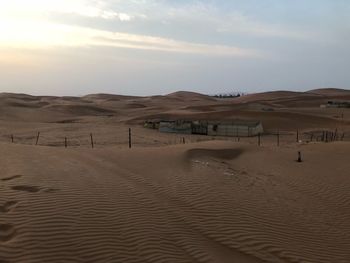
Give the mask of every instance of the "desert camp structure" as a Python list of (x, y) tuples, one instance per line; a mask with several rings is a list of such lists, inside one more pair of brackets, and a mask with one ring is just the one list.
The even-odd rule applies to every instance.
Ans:
[(323, 104), (319, 106), (322, 108), (350, 108), (350, 101), (328, 101), (327, 104)]
[(200, 121), (178, 120), (160, 120), (162, 121), (156, 122), (149, 121), (145, 123), (145, 127), (159, 129), (160, 132), (168, 133), (191, 134), (203, 135), (214, 136), (223, 136), (242, 137), (246, 137), (255, 136), (264, 131), (261, 121), (240, 120), (222, 121)]

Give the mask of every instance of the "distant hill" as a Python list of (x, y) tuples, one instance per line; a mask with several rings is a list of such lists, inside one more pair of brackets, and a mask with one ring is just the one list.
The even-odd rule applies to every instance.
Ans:
[(130, 99), (141, 98), (138, 96), (133, 96), (121, 95), (111, 94), (100, 93), (96, 94), (89, 94), (82, 97), (83, 99), (94, 100), (103, 100), (110, 101), (117, 100)]
[(199, 93), (187, 91), (180, 91), (176, 92), (165, 95), (165, 97), (170, 98), (180, 99), (189, 100), (198, 100), (198, 99), (202, 100), (215, 101), (215, 98)]
[(316, 89), (308, 91), (306, 92), (309, 93), (321, 95), (328, 96), (339, 96), (346, 95), (346, 96), (350, 95), (350, 90), (343, 89), (329, 88), (324, 88), (322, 89)]

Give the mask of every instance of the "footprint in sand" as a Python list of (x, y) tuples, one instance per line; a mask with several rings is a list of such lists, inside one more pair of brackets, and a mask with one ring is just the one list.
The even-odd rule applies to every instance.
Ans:
[(12, 225), (8, 224), (0, 224), (0, 243), (4, 242), (8, 242), (9, 241), (16, 235), (16, 232)]
[(0, 206), (0, 213), (7, 213), (11, 211), (16, 206), (18, 202), (16, 201), (9, 201), (7, 202), (3, 205)]
[(44, 188), (36, 186), (24, 185), (19, 185), (17, 186), (12, 186), (11, 189), (18, 191), (22, 191), (32, 193), (36, 193), (40, 192), (51, 193), (59, 191), (59, 189), (49, 188)]
[(35, 193), (39, 192), (41, 190), (40, 188), (36, 186), (23, 185), (20, 185), (16, 186), (12, 186), (11, 189), (18, 191), (22, 191), (26, 192)]
[[(58, 191), (58, 189), (50, 188), (43, 188), (36, 186), (22, 185), (18, 185), (20, 186), (16, 186), (10, 187), (14, 190), (27, 192), (34, 193), (40, 192), (40, 191), (49, 193)], [(12, 175), (14, 176), (7, 177), (0, 179), (2, 181), (10, 181), (22, 177), (22, 175)], [(0, 213), (1, 211), (1, 206), (0, 208)]]
[(22, 177), (22, 175), (14, 175), (9, 177), (3, 178), (2, 177), (1, 181), (8, 181)]

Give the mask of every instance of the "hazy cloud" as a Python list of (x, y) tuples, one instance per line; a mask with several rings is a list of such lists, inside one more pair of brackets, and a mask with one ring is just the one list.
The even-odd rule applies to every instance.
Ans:
[(0, 13), (1, 17), (6, 15), (12, 17), (30, 18), (49, 17), (50, 19), (50, 14), (58, 13), (61, 14), (70, 14), (85, 17), (97, 18), (106, 19), (117, 19), (121, 21), (130, 21), (132, 18), (132, 16), (124, 12), (119, 12), (108, 7), (107, 1), (81, 0), (61, 0), (57, 1), (37, 0), (23, 1), (25, 0), (12, 0), (10, 1), (1, 1), (1, 6)]
[(176, 52), (194, 54), (198, 54), (210, 56), (227, 56), (250, 57), (262, 57), (262, 54), (255, 50), (221, 45), (210, 45), (197, 43), (193, 43), (164, 38), (133, 34), (105, 31), (88, 28), (50, 23), (43, 24), (39, 22), (17, 21), (8, 21), (4, 26), (11, 29), (6, 33), (0, 34), (0, 47), (13, 48), (30, 48), (34, 49), (41, 48), (64, 47), (70, 46), (74, 47), (85, 46), (107, 46), (119, 48), (139, 49), (169, 52)]
[(349, 19), (350, 1), (318, 0), (299, 1), (279, 0), (175, 0), (0, 0), (0, 78), (2, 82), (2, 91), (21, 91), (43, 93), (68, 94), (82, 94), (101, 91), (118, 93), (147, 94), (163, 93), (183, 89), (189, 89), (207, 93), (235, 90), (251, 92), (274, 89), (287, 89), (298, 90), (329, 86), (348, 88), (350, 81), (348, 72), (350, 57)]

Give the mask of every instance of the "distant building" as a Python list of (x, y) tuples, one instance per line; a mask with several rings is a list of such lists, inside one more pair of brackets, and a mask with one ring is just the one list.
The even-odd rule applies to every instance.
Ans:
[(144, 126), (145, 128), (154, 129), (159, 129), (160, 121), (154, 120), (147, 120), (146, 122), (145, 120)]
[(327, 104), (324, 104), (319, 107), (323, 108), (350, 108), (350, 101), (328, 101)]
[[(246, 137), (255, 136), (264, 131), (261, 121), (237, 120), (227, 121), (198, 121), (178, 120), (172, 121), (164, 120), (159, 122), (159, 131), (166, 133), (192, 134), (214, 136)], [(145, 127), (153, 128), (158, 126), (154, 123), (145, 125)]]
[(159, 130), (160, 132), (169, 133), (175, 133), (188, 134), (192, 134), (192, 123), (189, 121), (177, 120), (175, 121), (160, 121), (159, 126)]
[(255, 136), (264, 131), (263, 129), (262, 122), (258, 121), (236, 120), (235, 121), (213, 122), (215, 121), (208, 122), (208, 135), (211, 136), (225, 136), (246, 137)]

